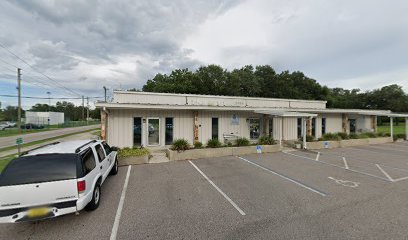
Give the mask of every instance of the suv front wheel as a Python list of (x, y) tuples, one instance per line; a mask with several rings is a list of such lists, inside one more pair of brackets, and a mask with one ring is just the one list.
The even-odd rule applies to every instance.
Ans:
[(110, 173), (110, 175), (116, 175), (118, 172), (118, 160), (116, 156), (115, 160), (114, 165), (111, 170)]
[(94, 189), (93, 194), (92, 200), (90, 201), (86, 207), (87, 212), (88, 211), (92, 211), (98, 208), (99, 206), (101, 195), (101, 188), (99, 184), (97, 184)]

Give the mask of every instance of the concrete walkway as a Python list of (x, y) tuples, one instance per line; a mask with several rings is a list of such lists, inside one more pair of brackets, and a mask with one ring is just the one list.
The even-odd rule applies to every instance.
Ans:
[[(22, 148), (22, 151), (27, 151), (34, 148), (42, 146), (46, 144), (58, 141), (62, 141), (79, 140), (83, 140), (92, 139), (96, 137), (97, 136), (92, 133), (96, 131), (88, 131), (90, 132), (80, 133), (66, 137), (61, 138), (59, 139), (55, 139), (50, 141), (44, 142), (40, 144), (30, 146)], [(9, 155), (13, 154), (17, 154), (17, 149), (12, 149), (14, 150), (2, 151), (0, 153), (0, 157), (8, 156)]]
[(16, 143), (16, 139), (19, 137), (23, 138), (23, 142), (26, 143), (60, 136), (77, 132), (80, 132), (97, 128), (101, 125), (97, 124), (95, 125), (91, 125), (78, 127), (64, 128), (59, 129), (40, 132), (30, 133), (26, 134), (16, 135), (8, 137), (0, 137), (0, 148), (8, 147), (10, 146), (14, 146)]

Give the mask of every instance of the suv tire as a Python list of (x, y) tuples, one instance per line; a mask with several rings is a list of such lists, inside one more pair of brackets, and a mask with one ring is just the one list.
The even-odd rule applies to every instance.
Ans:
[(116, 156), (115, 158), (115, 162), (110, 172), (110, 175), (116, 175), (118, 172), (118, 160)]
[(86, 207), (87, 212), (88, 211), (91, 211), (96, 210), (99, 206), (101, 195), (101, 188), (99, 183), (98, 182), (94, 189), (92, 198), (91, 200)]

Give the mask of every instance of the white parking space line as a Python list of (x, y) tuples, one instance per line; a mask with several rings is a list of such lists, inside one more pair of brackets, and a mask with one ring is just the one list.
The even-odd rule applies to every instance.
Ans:
[(299, 181), (286, 176), (272, 170), (268, 168), (264, 167), (249, 160), (238, 156), (238, 158), (244, 161), (260, 168), (268, 172), (278, 176), (282, 178), (295, 184), (304, 188), (320, 195), (326, 197), (328, 194), (321, 191), (317, 189), (306, 185), (300, 182)]
[(240, 214), (244, 216), (246, 215), (244, 211), (233, 201), (225, 193), (211, 180), (192, 162), (189, 159), (189, 163), (205, 178), (220, 194), (236, 209)]
[(127, 173), (124, 184), (121, 195), (114, 222), (111, 233), (110, 240), (116, 240), (117, 236), (118, 229), (122, 211), (125, 198), (129, 180), (129, 178), (131, 170), (131, 166), (129, 165)]
[(349, 167), (347, 161), (345, 157), (342, 157), (345, 167), (345, 169), (349, 170)]
[(403, 150), (395, 148), (397, 147), (393, 147), (389, 146), (391, 147), (377, 146), (378, 145), (373, 146), (370, 145), (366, 147), (370, 147), (372, 148), (385, 150), (394, 151), (408, 153), (408, 150)]
[(286, 154), (298, 157), (298, 158), (302, 158), (307, 160), (311, 160), (316, 163), (319, 163), (329, 165), (335, 167), (341, 168), (346, 170), (349, 171), (357, 173), (371, 177), (383, 180), (389, 182), (389, 179), (378, 176), (364, 172), (358, 171), (359, 170), (349, 169), (351, 168), (347, 169), (345, 167), (334, 164), (329, 163), (322, 161), (315, 161), (315, 159), (299, 155), (295, 154), (294, 154), (290, 152), (283, 151), (284, 154)]
[(319, 161), (320, 155), (322, 153), (318, 152), (317, 151), (316, 161)]
[(380, 171), (392, 182), (394, 182), (394, 179), (392, 178), (391, 177), (388, 173), (377, 164), (375, 164)]

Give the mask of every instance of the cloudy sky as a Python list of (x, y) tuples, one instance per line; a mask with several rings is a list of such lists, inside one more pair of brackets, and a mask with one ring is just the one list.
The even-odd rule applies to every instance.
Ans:
[[(371, 89), (394, 83), (400, 84), (408, 92), (408, 32), (407, 1), (327, 0), (184, 0), (161, 1), (149, 0), (36, 0), (31, 1), (16, 0), (12, 1), (0, 1), (0, 45), (6, 48), (0, 48), (0, 95), (16, 93), (16, 67), (22, 68), (23, 78), (23, 96), (47, 97), (47, 91), (54, 97), (78, 97), (82, 95), (93, 97), (103, 96), (103, 86), (114, 89), (141, 88), (146, 81), (157, 73), (167, 73), (176, 68), (194, 69), (201, 65), (216, 64), (231, 69), (250, 64), (270, 64), (278, 71), (288, 70), (292, 71), (299, 70), (323, 84), (332, 87)], [(16, 104), (16, 98), (0, 97), (3, 106)], [(26, 108), (38, 101), (45, 103), (49, 101), (24, 99), (23, 104)], [(29, 66), (17, 58), (14, 54), (23, 59)], [(82, 100), (74, 100), (77, 104)]]

